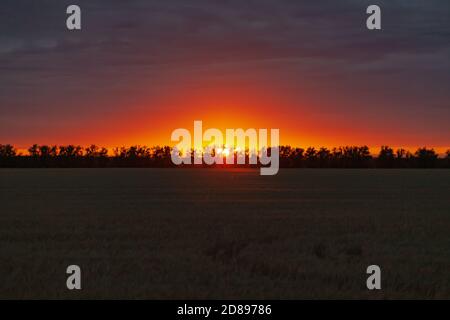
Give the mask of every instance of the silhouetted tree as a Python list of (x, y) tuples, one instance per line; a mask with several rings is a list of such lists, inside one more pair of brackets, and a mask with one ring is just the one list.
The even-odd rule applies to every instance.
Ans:
[(406, 156), (406, 151), (404, 149), (400, 148), (401, 149), (397, 149), (396, 152), (396, 158), (399, 159), (404, 159)]
[(83, 166), (84, 154), (84, 150), (81, 146), (75, 145), (68, 145), (66, 146), (59, 146), (58, 159), (59, 157), (61, 166), (66, 167), (78, 167)]
[(428, 149), (425, 147), (421, 148), (420, 148), (414, 153), (417, 158), (418, 163), (419, 167), (424, 168), (432, 168), (436, 166), (436, 161), (438, 157), (438, 156), (434, 150), (435, 149)]
[(99, 157), (106, 157), (108, 152), (106, 148), (99, 148), (99, 147), (95, 145), (88, 146), (90, 147), (85, 148), (84, 153), (86, 157), (94, 158)]
[(14, 162), (16, 158), (17, 154), (17, 150), (11, 145), (9, 144), (5, 144), (7, 145), (0, 144), (0, 166), (4, 167), (9, 166), (11, 166)]
[(87, 161), (85, 161), (87, 167), (103, 167), (107, 166), (108, 162), (108, 157), (107, 159), (108, 151), (106, 148), (101, 148), (95, 145), (92, 145), (84, 149), (84, 155)]
[(325, 167), (329, 167), (331, 156), (331, 151), (324, 147), (321, 147), (317, 153), (317, 156), (319, 160), (319, 166), (323, 168)]
[(4, 145), (0, 144), (0, 157), (3, 158), (12, 158), (16, 156), (17, 155), (17, 151), (16, 150), (12, 145), (8, 144)]
[(83, 148), (80, 146), (70, 145), (66, 145), (68, 146), (60, 146), (59, 149), (59, 156), (61, 157), (75, 159), (75, 158), (83, 156)]
[(377, 160), (377, 163), (379, 167), (392, 168), (394, 165), (395, 157), (394, 150), (391, 148), (387, 146), (382, 146), (379, 153)]
[(447, 160), (445, 165), (446, 167), (450, 167), (450, 149), (446, 151), (446, 160)]
[(36, 144), (35, 144), (31, 146), (28, 150), (29, 155), (32, 157), (38, 157), (39, 155), (39, 146)]
[(53, 146), (41, 145), (43, 146), (39, 146), (39, 156), (44, 158), (55, 157), (58, 155), (58, 150), (57, 146)]
[(295, 167), (302, 167), (303, 165), (304, 155), (304, 151), (306, 151), (302, 148), (294, 148), (293, 150), (292, 148), (291, 159), (293, 159), (293, 163)]
[(338, 167), (350, 168), (357, 167), (366, 167), (369, 165), (368, 163), (371, 158), (368, 146), (360, 146), (362, 147), (354, 146), (343, 146), (345, 147), (334, 148), (332, 149), (333, 166)]
[(310, 147), (308, 148), (307, 148), (304, 155), (306, 159), (307, 165), (307, 167), (316, 167), (317, 165), (317, 152), (315, 148), (314, 147)]

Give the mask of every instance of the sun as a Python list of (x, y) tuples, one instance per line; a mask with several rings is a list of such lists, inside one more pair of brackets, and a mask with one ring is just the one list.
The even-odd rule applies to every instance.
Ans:
[(230, 153), (231, 152), (229, 147), (223, 147), (225, 148), (218, 147), (220, 148), (215, 148), (215, 152), (220, 155), (227, 157)]
[(226, 149), (225, 147), (222, 151), (222, 155), (225, 155), (223, 156), (228, 157), (230, 153), (230, 149), (226, 147)]

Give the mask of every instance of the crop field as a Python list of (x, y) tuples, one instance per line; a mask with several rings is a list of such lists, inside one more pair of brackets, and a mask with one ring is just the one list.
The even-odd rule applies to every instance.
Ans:
[[(450, 299), (450, 170), (282, 169), (277, 176), (259, 176), (259, 170), (245, 169), (0, 169), (0, 298), (39, 298), (224, 299), (244, 298), (251, 299), (327, 299), (352, 298), (384, 299), (401, 298)], [(380, 265), (382, 272), (382, 290), (369, 291), (366, 287), (366, 267), (373, 264)], [(80, 265), (82, 272), (82, 291), (66, 289), (66, 267), (73, 264)]]

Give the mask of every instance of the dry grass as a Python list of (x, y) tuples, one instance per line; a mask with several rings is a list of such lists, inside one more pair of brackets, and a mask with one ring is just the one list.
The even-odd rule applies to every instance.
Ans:
[[(275, 177), (263, 177), (253, 170), (117, 169), (18, 169), (0, 171), (0, 298), (288, 298), (450, 298), (450, 170), (283, 170)], [(65, 289), (65, 267), (70, 264), (79, 264), (83, 272), (82, 292), (72, 292)], [(380, 264), (382, 271), (382, 292), (369, 292), (365, 287), (365, 269), (370, 264)]]

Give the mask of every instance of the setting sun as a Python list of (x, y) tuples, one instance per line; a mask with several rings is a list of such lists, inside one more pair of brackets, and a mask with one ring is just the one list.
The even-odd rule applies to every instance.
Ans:
[(223, 149), (221, 153), (225, 156), (227, 157), (230, 153), (230, 149), (227, 147)]

